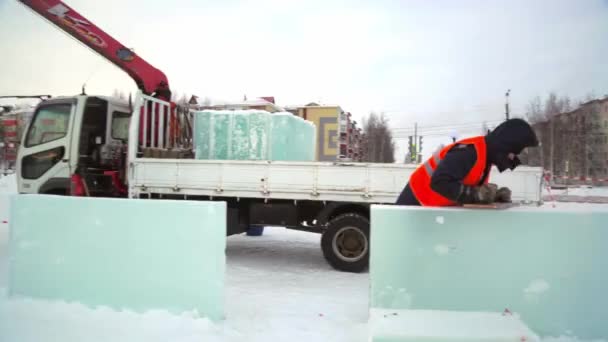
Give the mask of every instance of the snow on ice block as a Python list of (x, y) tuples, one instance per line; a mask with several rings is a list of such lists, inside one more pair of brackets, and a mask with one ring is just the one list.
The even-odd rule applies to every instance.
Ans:
[(607, 338), (608, 330), (605, 320), (608, 315), (608, 306), (603, 300), (608, 283), (606, 268), (608, 257), (608, 207), (577, 211), (565, 209), (526, 207), (497, 210), (392, 206), (373, 206), (371, 213), (371, 243), (370, 250), (371, 308), (492, 312), (502, 312), (506, 309), (519, 314), (524, 322), (537, 333), (543, 336), (574, 335), (584, 339)]
[(175, 313), (196, 311), (199, 315), (213, 319), (223, 319), (223, 296), (225, 265), (226, 208), (224, 202), (87, 198), (39, 195), (19, 195), (12, 198), (10, 230), (9, 295), (80, 303), (93, 307), (101, 305), (119, 310), (124, 308), (138, 312), (154, 309), (162, 309)]
[(371, 341), (376, 342), (446, 342), (450, 341), (485, 342), (495, 341), (530, 342), (540, 340), (518, 317), (511, 315), (504, 315), (497, 313), (418, 310), (406, 310), (372, 309), (370, 313), (370, 321)]

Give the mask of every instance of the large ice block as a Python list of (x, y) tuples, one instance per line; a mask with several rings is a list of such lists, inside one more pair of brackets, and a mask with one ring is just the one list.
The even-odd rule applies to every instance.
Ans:
[(373, 206), (371, 213), (371, 244), (370, 248), (371, 308), (502, 312), (506, 309), (520, 315), (522, 320), (534, 331), (542, 336), (574, 335), (585, 339), (604, 338), (608, 337), (608, 327), (605, 323), (608, 311), (604, 298), (608, 282), (608, 207), (604, 210), (596, 208), (586, 211), (546, 208), (517, 208), (500, 211), (389, 206)]
[(247, 160), (250, 155), (250, 139), (249, 118), (249, 114), (243, 111), (235, 111), (232, 115), (232, 133), (230, 134), (231, 142), (231, 152), (229, 155), (229, 159), (240, 160)]
[(313, 124), (288, 112), (272, 113), (259, 110), (206, 110), (194, 113), (194, 135), (195, 157), (199, 159), (244, 160), (308, 161), (314, 161), (315, 138), (316, 130)]
[(203, 111), (195, 113), (194, 124), (194, 128), (193, 139), (195, 150), (195, 154), (196, 158), (201, 159), (207, 159), (211, 158), (210, 151), (210, 136), (212, 131), (210, 126), (211, 124), (210, 119), (211, 115), (211, 111)]
[(280, 113), (271, 115), (271, 121), (270, 158), (271, 160), (284, 161), (295, 160), (298, 146), (293, 141), (295, 128), (294, 130), (295, 121), (291, 119), (296, 117), (291, 114), (286, 114)]
[(268, 160), (268, 141), (270, 126), (270, 115), (268, 112), (258, 111), (249, 114), (249, 145), (250, 151), (249, 160)]
[(101, 305), (117, 309), (127, 309), (139, 312), (151, 309), (162, 309), (175, 313), (196, 310), (199, 315), (215, 319), (224, 318), (223, 304), (225, 261), (226, 211), (224, 202), (85, 198), (39, 195), (19, 195), (12, 197), (10, 229), (9, 295), (55, 300), (74, 301), (93, 307)]
[(231, 149), (230, 142), (231, 144), (231, 125), (232, 113), (214, 113), (211, 117), (211, 126), (212, 128), (210, 144), (210, 159), (224, 160), (231, 159), (230, 153)]

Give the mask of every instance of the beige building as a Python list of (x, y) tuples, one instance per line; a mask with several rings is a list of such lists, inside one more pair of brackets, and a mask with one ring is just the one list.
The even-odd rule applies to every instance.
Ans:
[(339, 160), (362, 161), (364, 157), (363, 153), (364, 149), (363, 136), (355, 121), (351, 120), (351, 114), (344, 111), (339, 105), (323, 105), (311, 103), (304, 106), (291, 107), (286, 109), (294, 114), (314, 123), (317, 129), (317, 141), (315, 151), (315, 159), (319, 161), (334, 161)]

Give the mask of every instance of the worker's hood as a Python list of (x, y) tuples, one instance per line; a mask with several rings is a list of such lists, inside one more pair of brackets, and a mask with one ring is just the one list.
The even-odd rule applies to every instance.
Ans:
[[(538, 146), (539, 142), (533, 129), (527, 122), (521, 119), (511, 119), (502, 123), (491, 132), (487, 134), (486, 139), (488, 161), (496, 166), (500, 172), (504, 172), (507, 168), (512, 170), (521, 163), (517, 156), (522, 152), (524, 148)], [(509, 152), (517, 155), (514, 159), (508, 158)]]

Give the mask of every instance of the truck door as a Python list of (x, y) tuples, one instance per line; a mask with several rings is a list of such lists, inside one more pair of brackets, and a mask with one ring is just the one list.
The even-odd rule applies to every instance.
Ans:
[(44, 193), (65, 194), (69, 191), (70, 181), (69, 159), (70, 151), (70, 134), (72, 130), (74, 113), (76, 108), (76, 99), (51, 100), (41, 103), (36, 109), (25, 133), (18, 154), (18, 188), (20, 193)]

